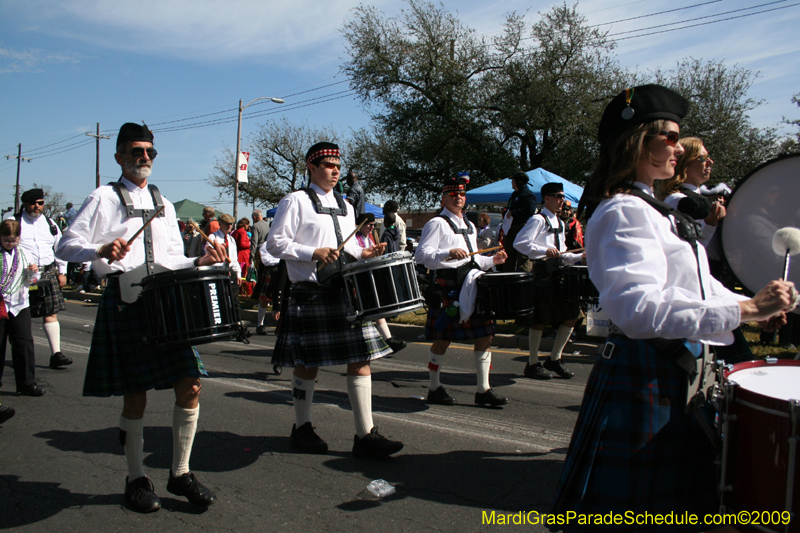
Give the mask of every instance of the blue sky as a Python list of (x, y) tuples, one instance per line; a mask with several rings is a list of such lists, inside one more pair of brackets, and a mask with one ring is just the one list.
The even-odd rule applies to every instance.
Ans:
[[(0, 3), (0, 97), (2, 117), (0, 156), (16, 155), (18, 142), (33, 161), (21, 164), (22, 191), (35, 182), (64, 193), (68, 201), (79, 204), (95, 186), (95, 144), (85, 133), (95, 133), (96, 125), (113, 139), (101, 141), (100, 168), (102, 184), (117, 178), (120, 171), (113, 158), (115, 136), (121, 123), (145, 121), (155, 130), (158, 155), (151, 179), (172, 202), (187, 198), (232, 212), (232, 198), (217, 199), (217, 190), (206, 183), (216, 158), (221, 156), (223, 146), (235, 147), (237, 103), (264, 96), (286, 97), (286, 105), (258, 102), (244, 111), (243, 142), (268, 118), (282, 118), (315, 126), (332, 126), (343, 134), (368, 124), (370, 114), (349, 94), (346, 79), (338, 70), (346, 56), (341, 28), (358, 2), (350, 0), (275, 2), (240, 0), (186, 0), (122, 2), (103, 0), (5, 0)], [(666, 4), (643, 0), (591, 0), (578, 3), (590, 24), (602, 24), (611, 34), (652, 27), (647, 36), (618, 40), (617, 57), (622, 65), (642, 69), (671, 68), (682, 58), (714, 59), (761, 73), (749, 96), (766, 102), (751, 115), (755, 125), (777, 125), (783, 117), (799, 118), (800, 109), (789, 100), (800, 91), (800, 4), (791, 0), (724, 15), (729, 12), (766, 4), (771, 0), (680, 0)], [(518, 11), (534, 22), (553, 2), (509, 0), (499, 3), (469, 0), (447, 1), (443, 5), (480, 34), (489, 37), (500, 32), (506, 12)], [(12, 205), (17, 161), (0, 159), (0, 208)], [(397, 14), (406, 4), (395, 0), (371, 3), (388, 15)], [(193, 123), (218, 119), (225, 122), (209, 126), (188, 128)], [(741, 18), (708, 24), (704, 23), (729, 17)], [(659, 33), (690, 24), (695, 27)], [(250, 113), (273, 113), (253, 118)], [(643, 18), (604, 25), (633, 17)]]

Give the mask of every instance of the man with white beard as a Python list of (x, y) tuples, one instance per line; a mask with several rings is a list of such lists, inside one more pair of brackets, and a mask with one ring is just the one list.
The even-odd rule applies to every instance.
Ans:
[[(166, 350), (143, 343), (143, 338), (147, 335), (146, 310), (141, 298), (131, 303), (122, 300), (121, 288), (123, 276), (133, 277), (143, 269), (149, 270), (156, 264), (175, 270), (214, 264), (223, 260), (225, 252), (220, 244), (206, 247), (205, 255), (194, 259), (185, 256), (174, 206), (148, 181), (157, 152), (153, 146), (153, 136), (148, 127), (126, 122), (121, 128), (117, 139), (115, 159), (122, 168), (122, 176), (119, 181), (98, 188), (87, 198), (75, 219), (63, 236), (56, 252), (59, 258), (75, 262), (92, 261), (92, 268), (108, 282), (99, 306), (88, 359), (83, 395), (100, 397), (123, 396), (123, 408), (119, 424), (128, 470), (124, 495), (126, 506), (140, 513), (157, 511), (162, 506), (153, 485), (143, 470), (143, 420), (148, 390), (173, 389), (176, 399), (173, 411), (173, 460), (166, 489), (173, 494), (184, 496), (194, 505), (205, 508), (216, 500), (215, 495), (198, 481), (189, 469), (189, 461), (199, 415), (200, 375), (207, 375), (197, 350), (193, 347)], [(163, 205), (163, 212), (154, 218), (140, 239), (129, 243), (133, 234)]]

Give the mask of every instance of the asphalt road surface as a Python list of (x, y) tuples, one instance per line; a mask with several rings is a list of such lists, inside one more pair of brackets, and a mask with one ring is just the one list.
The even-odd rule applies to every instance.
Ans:
[[(576, 376), (570, 380), (534, 381), (521, 376), (527, 352), (510, 349), (494, 349), (491, 383), (510, 403), (500, 410), (474, 406), (475, 378), (471, 346), (453, 345), (447, 355), (442, 382), (459, 403), (451, 408), (426, 404), (428, 342), (408, 337), (409, 347), (393, 357), (372, 364), (374, 421), (382, 434), (402, 441), (406, 447), (393, 458), (381, 460), (352, 458), (354, 430), (343, 367), (325, 367), (320, 371), (312, 415), (318, 433), (331, 447), (327, 455), (304, 455), (290, 449), (289, 435), (294, 419), (288, 370), (274, 376), (270, 359), (276, 336), (252, 336), (251, 343), (221, 342), (198, 347), (210, 376), (204, 380), (198, 429), (190, 465), (200, 480), (215, 491), (219, 501), (204, 511), (165, 491), (172, 453), (171, 423), (174, 398), (172, 391), (149, 392), (144, 434), (145, 470), (154, 481), (163, 509), (147, 516), (134, 513), (121, 505), (127, 466), (117, 434), (122, 398), (83, 398), (81, 393), (96, 304), (70, 301), (66, 312), (60, 313), (63, 352), (76, 362), (64, 370), (48, 369), (49, 350), (40, 321), (34, 321), (38, 382), (47, 392), (40, 399), (15, 395), (9, 348), (0, 400), (18, 413), (0, 428), (0, 529), (29, 532), (160, 531), (373, 531), (480, 531), (501, 528), (483, 523), (492, 514), (548, 512), (592, 363), (591, 357), (565, 357)], [(397, 487), (394, 495), (379, 500), (366, 490), (369, 481), (382, 478)], [(542, 525), (528, 526), (527, 531), (549, 531)]]

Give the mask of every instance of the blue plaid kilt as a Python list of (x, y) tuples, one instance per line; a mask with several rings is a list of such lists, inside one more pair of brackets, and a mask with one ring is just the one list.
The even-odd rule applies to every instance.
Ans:
[[(454, 317), (443, 331), (438, 331), (434, 326), (437, 319), (452, 302), (445, 297), (440, 308), (429, 307), (426, 324), (425, 335), (427, 340), (438, 340), (461, 341), (477, 339), (495, 335), (495, 323), (483, 315), (473, 313), (468, 321), (464, 323), (460, 323), (459, 313)], [(435, 283), (446, 293), (458, 288), (457, 282), (453, 280), (436, 278)]]
[(120, 300), (119, 277), (109, 277), (100, 302), (88, 359), (83, 395), (103, 397), (115, 396), (155, 389), (170, 389), (175, 382), (185, 377), (199, 377), (207, 374), (197, 350), (193, 347), (164, 350), (146, 348), (143, 342), (147, 329), (143, 303), (141, 299), (133, 304), (126, 304)]
[(281, 317), (276, 344), (271, 363), (288, 367), (300, 366), (313, 367), (349, 364), (371, 361), (393, 353), (385, 343), (372, 322), (349, 322), (346, 317), (349, 311), (349, 302), (344, 288), (324, 288), (320, 286), (311, 287), (310, 283), (292, 284), (289, 293), (289, 300)]
[[(554, 513), (573, 511), (579, 514), (633, 513), (696, 513), (700, 516), (719, 511), (716, 484), (715, 451), (693, 414), (684, 414), (683, 391), (684, 372), (672, 361), (658, 354), (652, 344), (644, 340), (632, 340), (615, 334), (606, 339), (616, 347), (611, 359), (599, 357), (590, 375), (553, 505)], [(685, 525), (655, 525), (630, 527), (611, 526), (611, 531), (701, 531), (709, 527), (701, 524), (696, 527)], [(572, 523), (564, 531), (604, 530)], [(710, 423), (713, 416), (710, 412), (703, 412)]]
[(66, 309), (65, 301), (58, 281), (58, 268), (56, 262), (46, 266), (40, 274), (40, 283), (38, 287), (29, 291), (31, 315), (34, 318), (50, 316)]

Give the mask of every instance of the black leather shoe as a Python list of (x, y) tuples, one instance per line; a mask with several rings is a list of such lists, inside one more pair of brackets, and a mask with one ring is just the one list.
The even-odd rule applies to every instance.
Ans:
[(18, 390), (19, 395), (38, 397), (43, 396), (46, 392), (35, 384), (30, 384), (32, 385), (25, 386)]
[(502, 398), (497, 395), (493, 389), (489, 389), (489, 390), (483, 393), (475, 393), (475, 404), (480, 406), (487, 405), (494, 407), (505, 405), (508, 403), (508, 398)]
[(393, 353), (396, 353), (403, 349), (407, 346), (407, 342), (397, 339), (391, 338), (386, 341), (390, 348), (392, 349)]
[(1, 424), (12, 418), (15, 414), (15, 409), (11, 408), (12, 407), (7, 407), (0, 405), (0, 424)]
[(201, 507), (208, 507), (216, 501), (216, 497), (213, 492), (198, 481), (191, 471), (178, 477), (174, 477), (171, 471), (166, 489), (171, 493), (178, 496), (185, 496), (191, 504)]
[(74, 362), (72, 359), (65, 356), (60, 352), (56, 352), (51, 356), (49, 364), (50, 368), (54, 369), (59, 368), (70, 365)]
[(398, 441), (392, 441), (379, 434), (376, 427), (373, 427), (370, 432), (364, 438), (360, 438), (356, 435), (354, 438), (353, 455), (357, 457), (387, 457), (403, 449), (403, 444)]
[(291, 433), (291, 442), (293, 446), (306, 453), (317, 454), (325, 454), (328, 450), (328, 444), (318, 436), (315, 432), (311, 422), (307, 422), (298, 428), (294, 424)]
[(266, 326), (262, 325), (261, 325), (256, 328), (256, 333), (260, 335), (266, 335)]
[(534, 379), (544, 380), (548, 380), (552, 378), (552, 374), (545, 369), (541, 363), (533, 365), (527, 363), (523, 372), (525, 376)]
[(274, 365), (273, 368), (274, 373), (277, 375), (281, 375), (282, 373), (282, 366), (278, 365)]
[(146, 477), (142, 477), (130, 482), (126, 479), (126, 483), (124, 496), (124, 500), (127, 507), (136, 512), (143, 513), (148, 513), (156, 511), (161, 508), (161, 503), (154, 491), (154, 486), (151, 480)]
[(543, 363), (544, 368), (551, 371), (555, 373), (559, 376), (564, 379), (569, 379), (574, 376), (574, 373), (566, 369), (561, 359), (554, 361), (548, 359)]
[(456, 403), (456, 399), (448, 395), (442, 385), (435, 390), (428, 390), (427, 401), (428, 403), (451, 406)]

